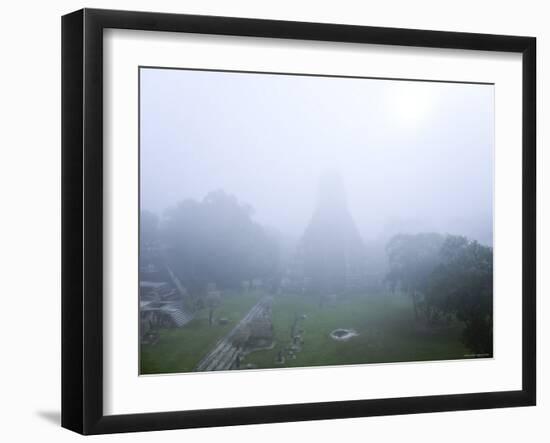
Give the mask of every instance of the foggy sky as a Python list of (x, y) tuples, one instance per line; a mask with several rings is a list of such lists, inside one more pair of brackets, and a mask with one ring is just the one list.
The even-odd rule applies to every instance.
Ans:
[(202, 199), (209, 191), (222, 189), (254, 207), (256, 221), (292, 236), (300, 236), (310, 219), (315, 206), (319, 176), (328, 169), (338, 171), (343, 178), (350, 210), (363, 237), (370, 240), (382, 234), (401, 232), (436, 231), (467, 235), (486, 243), (491, 243), (492, 230), (494, 115), (494, 89), (492, 85), (483, 85), (213, 72), (153, 69), (141, 69), (141, 208), (161, 215), (164, 209), (186, 198)]

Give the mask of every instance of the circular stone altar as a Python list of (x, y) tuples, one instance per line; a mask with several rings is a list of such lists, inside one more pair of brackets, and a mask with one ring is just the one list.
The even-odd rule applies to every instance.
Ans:
[(360, 334), (357, 333), (357, 332), (352, 329), (346, 329), (340, 328), (334, 330), (330, 333), (330, 337), (335, 340), (338, 341), (346, 341)]

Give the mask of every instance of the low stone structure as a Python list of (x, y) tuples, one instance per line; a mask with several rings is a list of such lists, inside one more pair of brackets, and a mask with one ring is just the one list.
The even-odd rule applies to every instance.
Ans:
[(359, 335), (355, 330), (351, 329), (346, 329), (340, 328), (334, 330), (330, 333), (330, 337), (335, 340), (338, 341), (346, 341), (354, 337)]
[[(251, 309), (247, 314), (228, 334), (218, 341), (211, 351), (201, 360), (194, 371), (212, 371), (242, 368), (242, 359), (253, 347), (259, 344), (254, 342), (259, 336), (263, 340), (267, 340), (266, 330), (271, 328), (265, 326), (265, 316), (267, 312), (271, 312), (271, 297), (264, 297), (255, 305)], [(256, 336), (253, 335), (253, 328), (255, 331)], [(272, 336), (269, 344), (272, 345)], [(269, 323), (271, 319), (269, 315)]]

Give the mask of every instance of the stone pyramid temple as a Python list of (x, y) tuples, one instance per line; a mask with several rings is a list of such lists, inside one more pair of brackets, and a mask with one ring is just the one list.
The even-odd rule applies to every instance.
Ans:
[(305, 230), (300, 243), (300, 254), (302, 259), (303, 273), (309, 290), (321, 295), (338, 294), (356, 289), (361, 287), (364, 279), (365, 261), (365, 246), (349, 210), (343, 181), (337, 172), (331, 171), (323, 174), (320, 180), (317, 205), (310, 222)]

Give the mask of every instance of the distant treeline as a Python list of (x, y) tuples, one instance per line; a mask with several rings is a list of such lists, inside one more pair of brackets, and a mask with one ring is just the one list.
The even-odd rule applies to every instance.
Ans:
[(202, 201), (188, 199), (165, 211), (161, 222), (154, 214), (147, 212), (141, 213), (140, 236), (142, 251), (141, 257), (145, 256), (144, 249), (156, 244), (163, 244), (162, 254), (190, 292), (194, 293), (203, 291), (209, 283), (214, 283), (224, 289), (239, 288), (244, 280), (261, 279), (265, 281), (272, 281), (280, 275), (280, 257), (278, 243), (276, 236), (252, 220), (253, 210), (250, 206), (239, 203), (235, 197), (222, 191), (210, 192)]

